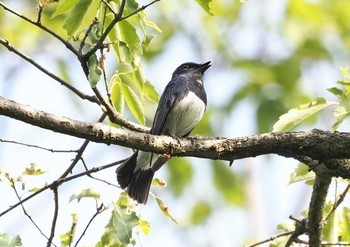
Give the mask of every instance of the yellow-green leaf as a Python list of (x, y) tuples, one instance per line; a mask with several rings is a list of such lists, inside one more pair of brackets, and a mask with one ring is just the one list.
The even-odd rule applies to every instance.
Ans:
[(52, 13), (51, 18), (54, 18), (60, 15), (65, 14), (71, 11), (74, 7), (77, 4), (78, 0), (62, 0), (58, 2), (60, 3), (59, 4), (56, 10)]
[(298, 167), (296, 168), (294, 172), (290, 174), (290, 178), (288, 184), (290, 184), (301, 181), (306, 180), (314, 179), (315, 178), (315, 174), (313, 171), (309, 171), (309, 167), (306, 165), (302, 163), (299, 163)]
[(78, 221), (78, 217), (77, 214), (74, 213), (70, 216), (72, 216), (72, 223), (68, 232), (65, 233), (60, 235), (61, 245), (61, 247), (65, 247), (70, 245), (73, 242), (75, 235), (76, 226)]
[(80, 192), (79, 194), (75, 194), (71, 195), (70, 200), (70, 201), (74, 200), (78, 200), (78, 202), (83, 198), (93, 198), (98, 199), (100, 198), (100, 194), (97, 190), (89, 188), (90, 189), (85, 189)]
[(40, 175), (46, 172), (47, 171), (43, 171), (39, 168), (36, 168), (36, 164), (35, 163), (31, 163), (29, 169), (28, 167), (24, 169), (26, 170), (21, 174), (24, 175)]
[(327, 107), (337, 104), (336, 102), (327, 102), (324, 98), (320, 97), (314, 102), (311, 102), (307, 104), (304, 104), (297, 108), (294, 108), (288, 111), (287, 113), (280, 116), (279, 120), (274, 124), (273, 128), (273, 132), (284, 132), (288, 131), (292, 129), (301, 123), (308, 118), (316, 114)]
[(96, 247), (115, 246), (126, 246), (129, 244), (134, 242), (132, 238), (132, 229), (139, 224), (139, 218), (134, 212), (130, 213), (126, 211), (125, 207), (119, 205), (115, 205), (115, 207), (111, 215), (109, 222), (105, 228), (105, 231), (101, 238), (100, 242), (96, 243)]
[(156, 197), (155, 198), (157, 203), (163, 214), (169, 218), (176, 223), (178, 223), (175, 217), (169, 212), (169, 208), (168, 207), (160, 198)]
[(212, 209), (210, 205), (206, 202), (198, 202), (194, 207), (192, 210), (191, 217), (190, 216), (192, 224), (202, 224), (207, 220), (211, 213)]
[(6, 233), (0, 233), (0, 246), (9, 247), (22, 246), (21, 239), (19, 235), (17, 235), (13, 237)]
[(142, 231), (145, 235), (148, 235), (151, 229), (150, 227), (150, 223), (147, 221), (140, 219), (139, 220), (139, 226)]
[(89, 70), (88, 79), (90, 83), (91, 87), (95, 87), (96, 85), (99, 81), (102, 74), (102, 71), (99, 65), (99, 62), (96, 55), (94, 54), (89, 58), (88, 63)]
[(211, 7), (209, 5), (211, 4), (212, 0), (195, 0), (209, 15), (213, 15), (213, 13)]
[(343, 207), (342, 214), (342, 228), (341, 241), (345, 241), (350, 242), (350, 208), (346, 207)]
[(140, 124), (144, 125), (145, 124), (145, 120), (144, 115), (142, 102), (140, 100), (138, 96), (132, 89), (132, 88), (124, 84), (120, 84), (120, 87), (124, 97), (126, 103), (131, 112), (140, 123)]
[(160, 102), (159, 101), (159, 95), (154, 86), (149, 80), (145, 80), (145, 82), (143, 88), (143, 93), (147, 98), (156, 103)]
[(112, 88), (111, 92), (111, 96), (112, 102), (115, 108), (119, 113), (123, 114), (124, 112), (124, 97), (121, 90), (120, 86), (121, 82), (120, 77), (114, 77), (114, 80), (117, 80), (117, 82), (114, 82)]
[(74, 7), (65, 20), (63, 27), (67, 32), (68, 36), (73, 36), (80, 26), (93, 0), (78, 0), (78, 1)]

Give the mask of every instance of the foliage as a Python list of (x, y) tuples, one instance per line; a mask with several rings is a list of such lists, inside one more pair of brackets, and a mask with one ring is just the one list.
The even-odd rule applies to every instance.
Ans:
[[(339, 67), (339, 62), (347, 59), (350, 50), (348, 10), (350, 6), (347, 0), (306, 2), (301, 0), (286, 1), (284, 14), (276, 21), (270, 13), (277, 6), (265, 6), (269, 11), (263, 13), (263, 8), (253, 14), (247, 14), (254, 6), (263, 7), (263, 3), (201, 0), (189, 1), (162, 1), (142, 10), (142, 4), (132, 0), (127, 1), (122, 15), (124, 19), (118, 22), (109, 30), (110, 25), (122, 6), (122, 0), (105, 1), (77, 0), (42, 1), (37, 5), (42, 8), (40, 24), (53, 31), (82, 55), (93, 51), (86, 64), (88, 71), (87, 80), (92, 88), (105, 88), (107, 97), (117, 112), (129, 119), (133, 119), (142, 125), (150, 125), (147, 111), (159, 101), (159, 95), (154, 84), (146, 76), (144, 65), (161, 60), (175, 39), (184, 36), (198, 57), (212, 57), (217, 67), (215, 73), (225, 75), (216, 77), (212, 91), (219, 91), (217, 98), (222, 101), (218, 103), (210, 99), (206, 115), (194, 132), (198, 134), (215, 136), (224, 135), (231, 129), (239, 129), (241, 125), (249, 126), (246, 134), (274, 131), (288, 131), (297, 127), (314, 126), (332, 111), (332, 131), (345, 126), (350, 114), (349, 99), (350, 77), (348, 67), (341, 67), (342, 78), (337, 81), (337, 86), (328, 89), (328, 94), (324, 96), (323, 63), (335, 69)], [(200, 193), (190, 195), (193, 205), (184, 205), (191, 226), (205, 226), (220, 209), (220, 205), (249, 210), (246, 188), (250, 181), (243, 170), (228, 168), (227, 164), (220, 161), (213, 161), (208, 177), (200, 178), (200, 184), (211, 184), (211, 193), (201, 197)], [(105, 191), (100, 192), (88, 185), (65, 201), (78, 204), (89, 203), (91, 199), (96, 205), (96, 216), (105, 211), (111, 214), (96, 246), (124, 246), (138, 242), (134, 235), (140, 231), (145, 235), (151, 232), (151, 224), (138, 215), (137, 208), (123, 192), (116, 202), (110, 203), (103, 200)], [(47, 34), (25, 21), (19, 21), (4, 10), (0, 15), (0, 23), (11, 23), (11, 25), (2, 25), (0, 36), (9, 40), (12, 45), (32, 55), (45, 48)], [(189, 159), (172, 159), (167, 167), (168, 177), (168, 188), (178, 200), (187, 196), (196, 180), (196, 170)], [(335, 200), (328, 200), (324, 217), (329, 216), (323, 235), (325, 241), (350, 241), (349, 231), (350, 211), (346, 206), (337, 207), (332, 215), (328, 214), (335, 204)], [(48, 182), (26, 189), (25, 182), (34, 178), (30, 175), (44, 175), (48, 172), (32, 162), (19, 177), (9, 172), (1, 171), (1, 183), (7, 184), (18, 193), (17, 187), (24, 188), (18, 200), (28, 193), (36, 193), (47, 186)], [(71, 69), (72, 55), (59, 56), (55, 53), (53, 62), (58, 67), (60, 76), (73, 85), (84, 87), (84, 81), (75, 80), (77, 72)], [(68, 231), (60, 232), (62, 246), (69, 246), (84, 231), (77, 232), (74, 227), (80, 221), (76, 212), (71, 212), (72, 224)], [(304, 181), (310, 186), (315, 175), (303, 164), (299, 164), (290, 176), (289, 184)], [(161, 214), (180, 224), (181, 219), (175, 218), (164, 199), (154, 195), (155, 203), (159, 207)], [(17, 234), (13, 237), (3, 232), (0, 236), (0, 242), (7, 246), (21, 246), (21, 239)], [(39, 18), (33, 3), (25, 3), (22, 13), (34, 20)], [(289, 220), (278, 225), (278, 231), (287, 232), (295, 229), (295, 221)], [(246, 110), (241, 108), (248, 102), (253, 113), (249, 122), (244, 122)], [(282, 246), (289, 238), (276, 238), (270, 246)], [(239, 117), (228, 123), (221, 121), (238, 112)], [(107, 35), (99, 49), (93, 50), (108, 29)], [(166, 66), (162, 63), (158, 65), (157, 74), (162, 74)], [(165, 181), (156, 178), (154, 184), (165, 186)], [(315, 81), (309, 79), (313, 73), (320, 74)], [(116, 61), (112, 66), (105, 64), (108, 59)], [(348, 181), (336, 181), (342, 188)], [(340, 198), (344, 192), (336, 192), (335, 197)], [(73, 100), (73, 107), (82, 107)], [(179, 54), (185, 42), (181, 40)], [(46, 93), (41, 98), (46, 99), (50, 93)]]

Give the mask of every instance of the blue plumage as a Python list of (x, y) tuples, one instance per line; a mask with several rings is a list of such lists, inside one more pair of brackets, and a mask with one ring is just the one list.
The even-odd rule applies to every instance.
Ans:
[[(189, 63), (185, 63), (179, 66), (174, 72), (170, 81), (164, 90), (158, 106), (150, 133), (157, 135), (171, 135), (183, 137), (187, 137), (202, 117), (205, 111), (207, 102), (206, 93), (203, 84), (203, 78), (204, 72), (212, 65), (208, 62), (203, 64)], [(140, 151), (137, 151), (116, 170), (118, 182), (123, 189), (127, 189), (129, 196), (138, 202), (146, 204), (152, 180), (155, 172), (163, 166), (168, 159), (167, 156)]]

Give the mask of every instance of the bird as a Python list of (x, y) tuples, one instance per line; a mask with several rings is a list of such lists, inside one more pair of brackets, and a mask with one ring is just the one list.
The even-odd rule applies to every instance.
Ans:
[[(184, 63), (177, 67), (173, 73), (170, 81), (165, 88), (161, 96), (154, 118), (152, 126), (150, 130), (150, 134), (157, 135), (169, 135), (175, 137), (187, 137), (202, 118), (206, 109), (207, 103), (207, 98), (205, 89), (203, 84), (204, 73), (211, 65), (209, 60), (208, 62), (201, 64), (190, 62)], [(141, 151), (136, 151), (123, 163), (116, 169), (117, 180), (121, 188), (126, 190), (129, 196), (140, 204), (146, 204), (153, 177), (156, 171), (160, 169), (170, 158), (170, 155), (164, 155)]]

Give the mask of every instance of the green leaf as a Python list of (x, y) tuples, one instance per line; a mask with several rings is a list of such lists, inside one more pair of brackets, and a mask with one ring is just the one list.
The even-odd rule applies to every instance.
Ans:
[(209, 5), (211, 4), (212, 0), (195, 0), (208, 14), (213, 16), (213, 14), (212, 10)]
[(33, 192), (34, 193), (40, 190), (41, 189), (43, 189), (38, 187), (34, 187), (30, 189), (29, 192)]
[[(144, 18), (143, 20), (145, 24), (146, 25), (152, 28), (160, 33), (162, 33), (161, 29), (153, 22), (151, 21), (149, 21)], [(147, 17), (147, 16), (148, 15), (144, 16)]]
[(342, 230), (341, 241), (345, 241), (350, 242), (350, 208), (346, 207), (343, 207), (342, 212), (342, 219), (343, 217), (342, 224)]
[(281, 230), (286, 232), (295, 230), (295, 221), (290, 220), (286, 220), (281, 223), (277, 225), (277, 229), (280, 230)]
[[(328, 242), (338, 242), (338, 235), (340, 235), (339, 222), (339, 215), (338, 210), (335, 210), (331, 215), (325, 225), (323, 231), (323, 238)], [(327, 203), (325, 206), (324, 214), (327, 215), (330, 211), (333, 206), (333, 203)]]
[(31, 163), (30, 166), (30, 168), (25, 168), (25, 171), (21, 174), (24, 175), (40, 175), (46, 172), (47, 171), (42, 171), (39, 167), (39, 169), (36, 168), (36, 164), (35, 163)]
[(166, 205), (160, 198), (156, 197), (155, 198), (157, 203), (163, 214), (177, 224), (178, 223), (176, 219), (169, 211), (168, 207)]
[(270, 247), (285, 247), (290, 237), (290, 235), (286, 236), (279, 237), (273, 240), (269, 246)]
[(77, 4), (78, 0), (62, 0), (58, 2), (60, 3), (59, 4), (56, 10), (52, 13), (51, 18), (54, 18), (60, 15), (65, 14), (71, 11), (76, 4)]
[(69, 231), (65, 233), (60, 235), (61, 247), (71, 246), (69, 245), (73, 242), (75, 235), (76, 226), (78, 221), (78, 217), (77, 214), (74, 213), (71, 215), (72, 219), (72, 224)]
[(92, 44), (96, 44), (98, 42), (102, 35), (103, 29), (103, 27), (101, 23), (95, 23), (92, 27), (88, 34), (88, 38), (91, 42)]
[(78, 200), (78, 202), (83, 198), (92, 198), (99, 199), (100, 197), (100, 193), (94, 189), (88, 188), (90, 189), (86, 189), (82, 190), (79, 194), (73, 194), (70, 198), (70, 202), (74, 200)]
[(174, 191), (175, 196), (180, 196), (191, 181), (193, 176), (193, 170), (191, 165), (188, 159), (184, 158), (172, 158), (168, 163), (167, 168), (168, 166), (169, 172), (169, 184), (172, 191), (173, 193)]
[(0, 233), (0, 246), (9, 247), (22, 246), (21, 239), (19, 235), (17, 235), (13, 237), (6, 233)]
[(166, 181), (162, 179), (158, 178), (154, 178), (152, 181), (152, 185), (162, 187), (166, 187), (167, 185)]
[(224, 197), (228, 203), (234, 204), (239, 206), (244, 204), (245, 202), (244, 189), (245, 185), (244, 181), (245, 181), (243, 177), (236, 174), (229, 168), (228, 163), (224, 164), (223, 162), (215, 160), (214, 162), (213, 169), (214, 182), (218, 190)]
[(145, 235), (148, 235), (151, 229), (150, 224), (149, 222), (141, 219), (139, 219), (138, 223), (140, 228)]
[(340, 70), (344, 80), (349, 80), (350, 78), (350, 67), (341, 67)]
[(130, 53), (131, 53), (133, 58), (132, 61), (137, 65), (139, 65), (141, 54), (142, 56), (142, 45), (135, 28), (129, 21), (125, 20), (122, 21), (117, 23), (117, 27), (119, 30), (117, 31), (118, 39), (119, 40), (123, 42), (129, 49)]
[(139, 217), (136, 216), (135, 212), (131, 213), (126, 213), (125, 207), (116, 204), (114, 209), (112, 212), (109, 222), (105, 228), (105, 231), (101, 238), (100, 242), (95, 245), (99, 247), (125, 246), (133, 242), (132, 237), (132, 229), (139, 224)]
[(89, 58), (88, 62), (89, 72), (88, 79), (90, 83), (91, 87), (95, 87), (99, 81), (102, 73), (102, 71), (99, 65), (99, 62), (97, 58), (96, 54), (94, 54)]
[(316, 114), (327, 107), (330, 106), (337, 104), (336, 102), (327, 102), (324, 98), (320, 97), (319, 96), (315, 102), (311, 102), (307, 104), (301, 105), (300, 107), (291, 109), (287, 113), (280, 116), (279, 120), (274, 124), (273, 128), (273, 132), (284, 132), (288, 131), (292, 129), (304, 121), (308, 118)]
[(67, 17), (64, 22), (63, 28), (67, 31), (68, 36), (73, 36), (80, 26), (93, 0), (78, 0), (72, 11), (71, 11)]
[(198, 202), (194, 207), (192, 210), (191, 217), (190, 216), (192, 224), (198, 225), (201, 224), (205, 223), (206, 219), (207, 220), (211, 213), (212, 209), (210, 205), (206, 202)]
[(344, 92), (342, 90), (335, 87), (331, 87), (333, 88), (329, 88), (326, 90), (332, 93), (332, 94), (340, 98), (341, 100), (344, 96)]
[(159, 95), (152, 83), (149, 80), (145, 80), (144, 87), (143, 85), (143, 90), (142, 92), (147, 98), (156, 103), (158, 103), (160, 98), (159, 99)]
[(338, 128), (340, 124), (344, 122), (346, 119), (350, 117), (350, 98), (344, 98), (339, 104), (334, 111), (333, 114), (336, 119), (336, 122), (333, 124), (332, 129), (334, 131)]
[(143, 125), (145, 124), (145, 120), (144, 116), (143, 107), (142, 103), (137, 95), (132, 89), (132, 88), (124, 84), (120, 84), (120, 87), (127, 105), (128, 105), (128, 107), (132, 113), (139, 122), (139, 123)]
[(113, 81), (116, 81), (112, 83), (111, 97), (112, 101), (112, 102), (115, 108), (119, 113), (124, 114), (124, 97), (122, 93), (121, 86), (120, 88), (121, 81), (120, 77), (116, 76), (117, 77), (113, 77)]
[(293, 173), (290, 174), (290, 176), (288, 184), (296, 183), (296, 182), (313, 179), (315, 178), (315, 174), (313, 171), (309, 171), (309, 167), (306, 165), (302, 163), (299, 163), (299, 164)]

